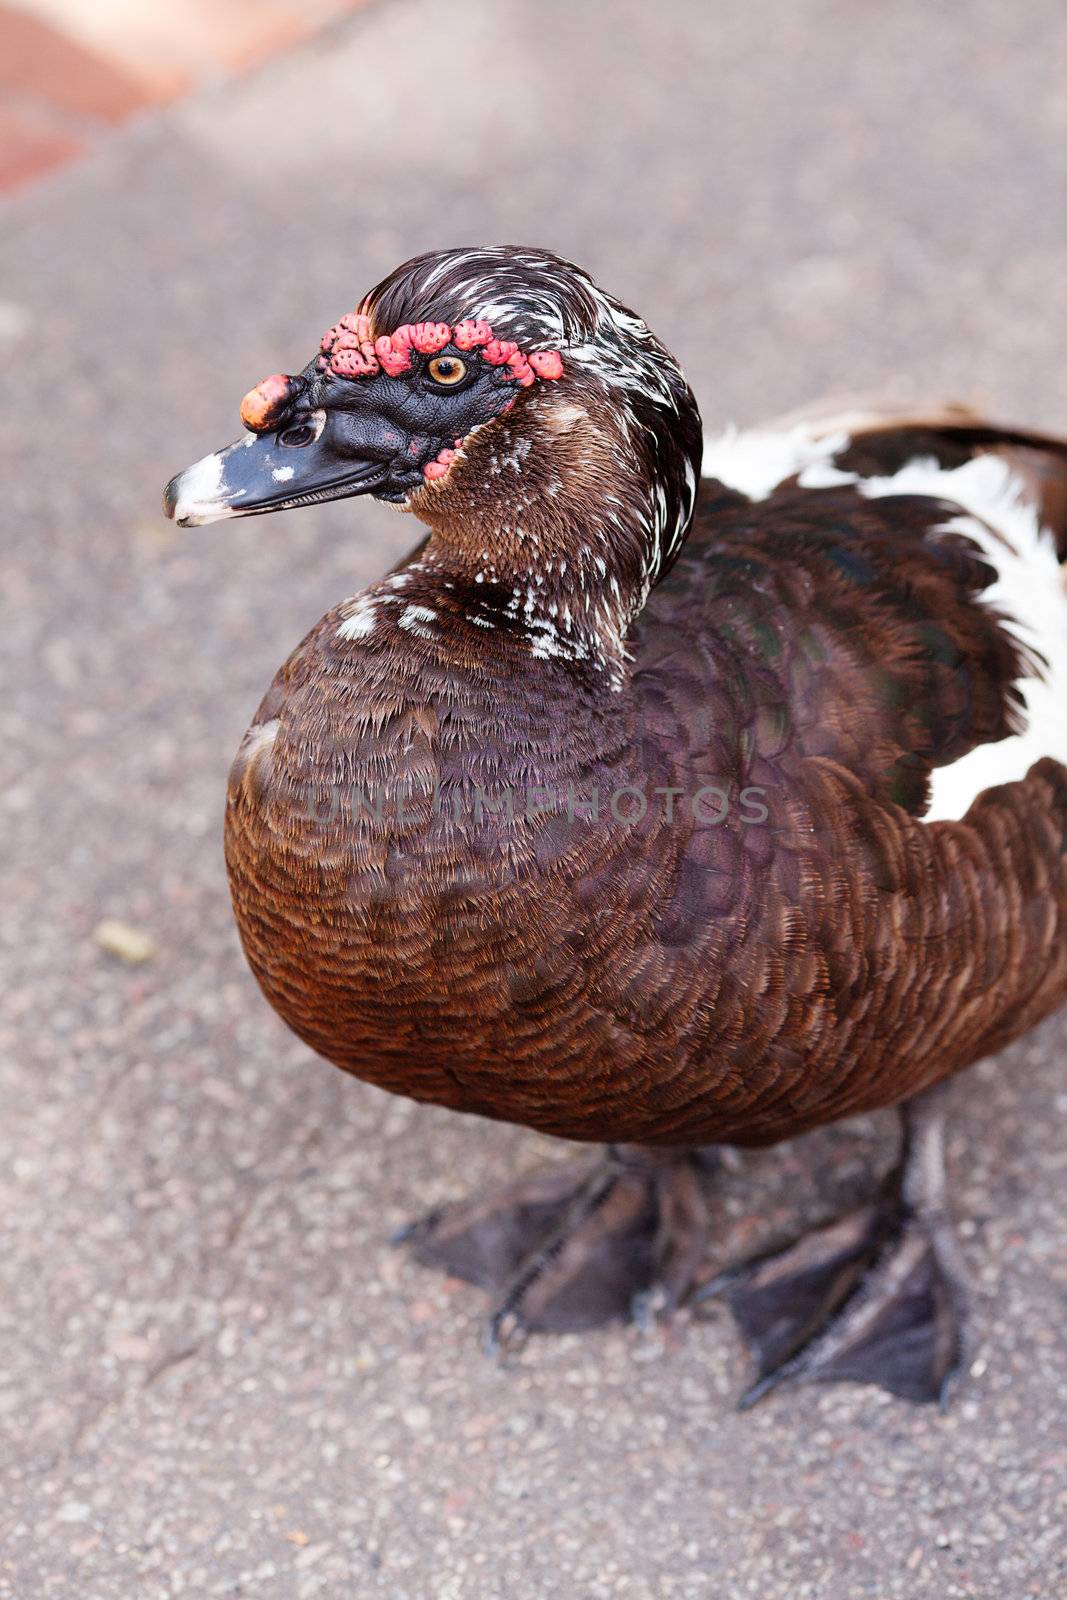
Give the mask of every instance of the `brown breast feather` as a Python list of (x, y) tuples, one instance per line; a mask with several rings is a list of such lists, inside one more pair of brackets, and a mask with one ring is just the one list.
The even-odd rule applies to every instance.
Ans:
[[(397, 1092), (578, 1139), (765, 1144), (856, 1111), (894, 1103), (1015, 1038), (1067, 996), (1067, 770), (1046, 760), (1025, 781), (981, 796), (964, 822), (922, 823), (929, 770), (1013, 729), (1018, 649), (977, 597), (991, 574), (962, 535), (930, 536), (944, 515), (926, 498), (863, 499), (852, 487), (810, 493), (788, 485), (762, 504), (708, 488), (690, 543), (636, 625), (633, 676), (623, 694), (607, 695), (574, 663), (532, 660), (516, 639), (473, 626), (461, 591), (425, 595), (439, 619), (432, 639), (403, 633), (384, 616), (369, 655), (337, 637), (340, 609), (322, 620), (278, 675), (233, 768), (226, 849), (238, 923), (252, 967), (277, 1010), (316, 1050), (353, 1073)], [(655, 802), (640, 819), (572, 823), (566, 816), (448, 818), (448, 800), (473, 779), (489, 794), (537, 785), (606, 798), (628, 786), (693, 791), (708, 783), (729, 792), (730, 814), (717, 827)], [(885, 429), (854, 440), (849, 468), (883, 473), (921, 441), (962, 460), (975, 445), (1044, 455), (1018, 438), (965, 439), (957, 418), (950, 429)], [(350, 790), (403, 779), (423, 794), (436, 783), (447, 803), (438, 815), (416, 800), (405, 817), (352, 819)], [(1063, 490), (1062, 457), (1031, 472), (1051, 508)], [(768, 818), (751, 822), (736, 798), (745, 787), (762, 790)]]

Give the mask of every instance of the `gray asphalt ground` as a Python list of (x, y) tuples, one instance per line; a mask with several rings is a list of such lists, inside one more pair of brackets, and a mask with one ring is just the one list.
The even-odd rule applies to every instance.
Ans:
[[(857, 1387), (794, 1391), (737, 1415), (747, 1363), (727, 1315), (534, 1343), (507, 1368), (480, 1352), (481, 1294), (422, 1271), (386, 1245), (392, 1229), (427, 1206), (560, 1152), (540, 1139), (388, 1099), (313, 1058), (275, 1020), (246, 972), (231, 923), (219, 839), (227, 762), (274, 668), (317, 617), (399, 556), (418, 530), (386, 509), (355, 503), (181, 534), (159, 518), (159, 486), (174, 470), (236, 435), (238, 398), (261, 374), (305, 361), (323, 327), (414, 250), (483, 239), (543, 242), (575, 257), (641, 311), (685, 360), (710, 423), (757, 420), (830, 390), (954, 393), (1024, 421), (1067, 428), (1067, 13), (1057, 1), (868, 5), (855, 0), (684, 4), (393, 0), (262, 73), (139, 126), (8, 210), (3, 242), (4, 515), (3, 938), (0, 1369), (0, 1595), (22, 1599), (533, 1600), (556, 1596), (1049, 1600), (1062, 1593), (1065, 1492), (1062, 1066), (1067, 1017), (958, 1084), (951, 1149), (954, 1203), (975, 1285), (980, 1352), (949, 1416)], [(859, 1193), (893, 1153), (893, 1119), (876, 1118), (732, 1162), (718, 1191), (717, 1261)], [(93, 943), (102, 917), (121, 917), (156, 941), (154, 960), (128, 968)]]

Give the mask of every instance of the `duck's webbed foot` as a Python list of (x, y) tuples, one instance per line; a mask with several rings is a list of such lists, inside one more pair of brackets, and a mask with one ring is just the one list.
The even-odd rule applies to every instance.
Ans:
[(945, 1201), (942, 1097), (936, 1090), (903, 1106), (904, 1136), (901, 1158), (873, 1203), (720, 1275), (698, 1297), (725, 1291), (733, 1314), (756, 1359), (758, 1375), (739, 1403), (746, 1408), (779, 1384), (843, 1380), (872, 1383), (913, 1402), (946, 1402), (965, 1362), (967, 1305), (965, 1281)]
[(442, 1208), (404, 1230), (396, 1241), (408, 1245), (418, 1261), (489, 1289), (496, 1301), (487, 1332), (491, 1349), (517, 1341), (528, 1332), (581, 1330), (629, 1316), (643, 1319), (676, 1306), (691, 1287), (706, 1244), (707, 1214), (701, 1175), (710, 1166), (709, 1153), (660, 1151), (633, 1146), (613, 1146), (595, 1155), (545, 1168), (501, 1190)]

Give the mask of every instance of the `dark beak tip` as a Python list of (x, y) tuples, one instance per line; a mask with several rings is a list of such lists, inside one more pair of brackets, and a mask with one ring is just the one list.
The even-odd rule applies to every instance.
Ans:
[(174, 520), (177, 506), (177, 485), (180, 474), (174, 476), (166, 485), (162, 494), (162, 508), (164, 516), (170, 520)]

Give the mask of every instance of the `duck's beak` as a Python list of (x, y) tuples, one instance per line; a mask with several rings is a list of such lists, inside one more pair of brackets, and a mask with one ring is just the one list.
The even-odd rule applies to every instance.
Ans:
[(277, 374), (257, 385), (242, 401), (241, 416), (250, 431), (247, 436), (195, 463), (169, 481), (163, 493), (163, 513), (185, 528), (228, 518), (260, 514), (288, 507), (371, 492), (388, 477), (388, 461), (353, 457), (350, 447), (342, 452), (327, 408), (310, 409), (306, 379)]
[[(247, 501), (258, 479), (261, 486), (264, 473), (268, 484), (271, 480), (263, 452), (255, 449), (260, 442), (253, 434), (219, 451), (206, 456), (172, 478), (163, 490), (163, 509), (165, 515), (183, 527), (192, 527), (241, 514), (243, 501)], [(245, 467), (241, 458), (251, 450), (259, 459)]]
[(247, 516), (373, 491), (388, 476), (388, 464), (340, 457), (332, 450), (325, 417), (320, 411), (288, 425), (277, 433), (251, 434), (193, 464), (168, 482), (163, 494), (163, 513), (183, 527), (199, 526), (222, 519)]

